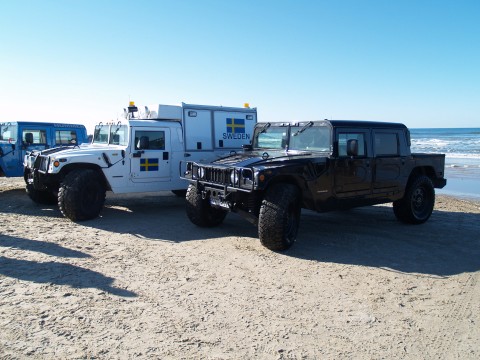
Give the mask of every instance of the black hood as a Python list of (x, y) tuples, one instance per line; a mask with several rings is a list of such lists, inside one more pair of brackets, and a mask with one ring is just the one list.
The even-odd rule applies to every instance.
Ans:
[(267, 149), (260, 151), (250, 151), (236, 154), (216, 160), (211, 164), (217, 165), (230, 166), (243, 167), (247, 167), (255, 165), (262, 165), (276, 161), (282, 161), (290, 159), (294, 157), (310, 157), (313, 153), (306, 151), (290, 151), (286, 152), (285, 150), (268, 150)]

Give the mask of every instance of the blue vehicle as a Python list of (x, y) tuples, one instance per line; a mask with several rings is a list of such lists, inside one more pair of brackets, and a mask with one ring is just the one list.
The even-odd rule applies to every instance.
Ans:
[(23, 166), (23, 160), (26, 153), (35, 150), (43, 150), (56, 147), (75, 146), (88, 142), (87, 133), (85, 125), (36, 122), (7, 122), (5, 123), (0, 123), (0, 177), (19, 177), (24, 175)]

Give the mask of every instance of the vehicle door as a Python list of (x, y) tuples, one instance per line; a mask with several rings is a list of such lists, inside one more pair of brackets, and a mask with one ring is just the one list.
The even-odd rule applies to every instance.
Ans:
[[(335, 130), (336, 154), (333, 167), (334, 175), (334, 190), (337, 197), (342, 198), (366, 196), (371, 194), (372, 179), (371, 162), (371, 155), (369, 154), (370, 134), (370, 130), (348, 129), (339, 128)], [(348, 145), (355, 141), (357, 145), (356, 155), (348, 151)]]
[(21, 152), (21, 156), (18, 161), (23, 164), (23, 160), (26, 153), (35, 150), (44, 150), (50, 148), (53, 141), (52, 136), (50, 132), (51, 128), (50, 126), (43, 125), (33, 125), (30, 124), (26, 125), (21, 125), (19, 129), (19, 133), (20, 137), (17, 142), (20, 146)]
[(402, 176), (403, 171), (402, 169), (406, 161), (406, 157), (400, 155), (400, 141), (405, 138), (401, 130), (391, 129), (393, 130), (373, 130), (374, 158), (374, 162), (373, 166), (374, 170), (373, 185), (373, 194), (391, 194), (400, 191), (401, 185), (403, 181)]
[(171, 177), (170, 159), (171, 155), (171, 140), (169, 128), (151, 128), (144, 127), (137, 129), (133, 129), (131, 133), (132, 154), (131, 155), (131, 181), (137, 183), (145, 183), (163, 181), (169, 181)]
[(17, 124), (8, 122), (9, 123), (0, 123), (0, 176), (5, 176), (10, 177), (21, 176), (23, 173), (23, 158), (21, 158), (22, 151), (18, 144), (22, 142), (18, 138), (18, 129)]

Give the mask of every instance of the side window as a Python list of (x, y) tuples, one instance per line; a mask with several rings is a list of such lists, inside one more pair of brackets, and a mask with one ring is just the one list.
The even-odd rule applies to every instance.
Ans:
[(392, 156), (399, 155), (398, 136), (396, 133), (381, 133), (375, 132), (375, 155)]
[(55, 141), (56, 145), (67, 145), (71, 144), (76, 145), (77, 143), (77, 135), (75, 131), (65, 130), (56, 130), (55, 133)]
[(135, 136), (135, 150), (165, 150), (165, 131), (136, 131)]
[(12, 125), (9, 123), (0, 123), (0, 140), (6, 141), (10, 143), (15, 143), (17, 138), (17, 125)]
[(47, 143), (46, 130), (42, 129), (41, 130), (35, 129), (30, 130), (25, 128), (22, 132), (22, 141), (26, 144), (42, 144), (42, 145)]
[(350, 132), (348, 133), (339, 133), (338, 138), (338, 157), (347, 156), (347, 144), (348, 140), (358, 140), (358, 156), (366, 156), (365, 141), (365, 133), (358, 133)]

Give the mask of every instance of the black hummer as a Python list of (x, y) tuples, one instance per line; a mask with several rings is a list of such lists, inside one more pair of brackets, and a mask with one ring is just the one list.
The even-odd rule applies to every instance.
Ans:
[(255, 127), (251, 145), (244, 147), (243, 151), (207, 164), (188, 162), (183, 177), (191, 182), (186, 194), (188, 218), (196, 225), (206, 227), (220, 225), (229, 211), (239, 213), (258, 227), (259, 238), (263, 245), (272, 250), (283, 250), (289, 248), (297, 238), (301, 208), (322, 212), (392, 202), (394, 213), (398, 219), (406, 223), (419, 224), (427, 221), (433, 210), (435, 199), (435, 188), (443, 188), (446, 184), (444, 173), (445, 154), (412, 154), (410, 150), (410, 132), (404, 124), (367, 121), (331, 121), (325, 120), (294, 124), (276, 123), (260, 123)]

